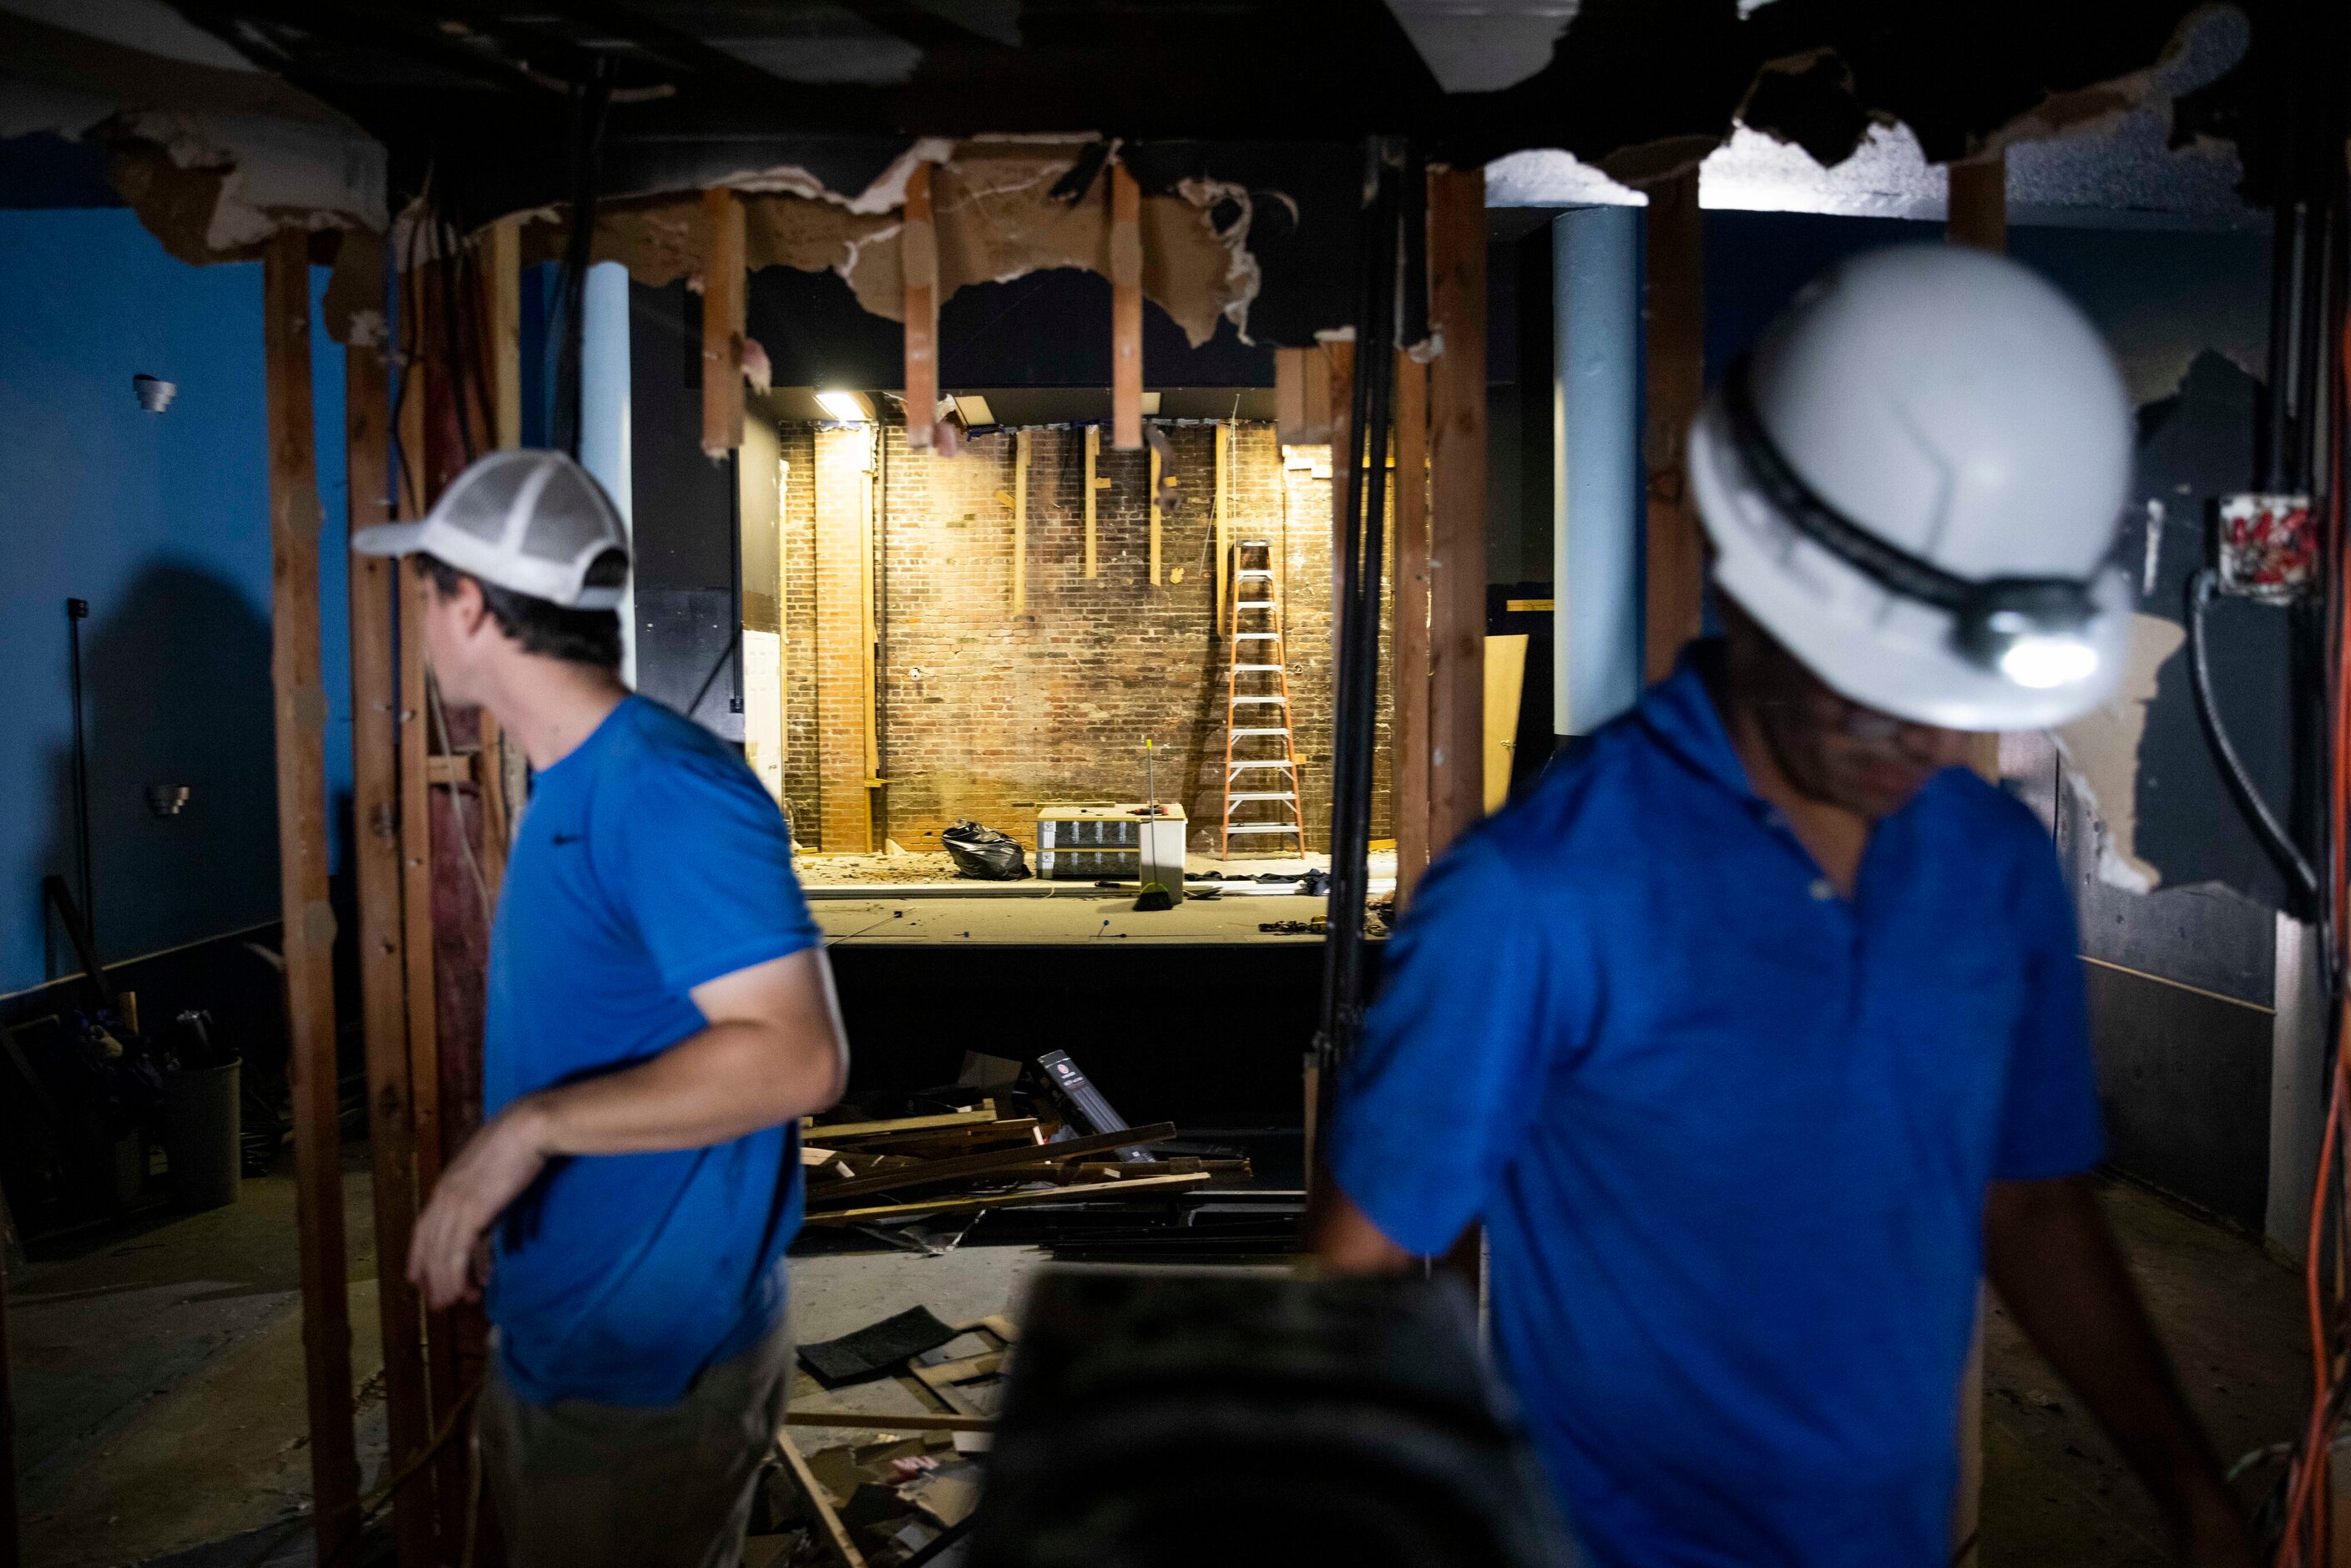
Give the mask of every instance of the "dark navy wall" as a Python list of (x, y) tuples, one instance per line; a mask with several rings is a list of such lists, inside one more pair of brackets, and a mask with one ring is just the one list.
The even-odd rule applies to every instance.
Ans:
[[(259, 265), (193, 267), (169, 258), (126, 208), (0, 211), (0, 995), (25, 989), (78, 967), (39, 908), (43, 875), (73, 871), (66, 598), (90, 601), (83, 630), (97, 915), (102, 956), (118, 960), (276, 920), (278, 904), (270, 685), (270, 577)], [(322, 516), (321, 587), (335, 864), (346, 863), (350, 772), (342, 427), (342, 355), (313, 317)], [(139, 371), (177, 382), (179, 399), (160, 417), (138, 409), (129, 382)], [(187, 784), (194, 796), (182, 817), (155, 819), (144, 802), (148, 783)]]
[[(2119, 1167), (2256, 1228), (2262, 1224), (2269, 1169), (2275, 905), (2283, 894), (2276, 874), (2224, 786), (2189, 696), (2184, 653), (2160, 666), (2147, 709), (2132, 801), (2137, 853), (2163, 874), (2152, 894), (2119, 888), (2100, 876), (2102, 826), (2058, 776), (2054, 752), (2038, 752), (2050, 777), (2016, 780), (2053, 828), (2076, 896), (2111, 1155)], [(2200, 562), (2212, 498), (2252, 486), (2256, 402), (2267, 333), (2268, 246), (2260, 234), (2017, 227), (2009, 251), (2065, 289), (2107, 337), (2139, 411), (2138, 472), (2118, 551), (2138, 580), (2140, 614), (2179, 623), (2187, 576)], [(1807, 215), (1713, 212), (1707, 215), (1708, 366), (1715, 377), (1806, 280), (1844, 255), (1905, 239), (1940, 243), (1940, 225)], [(2288, 711), (2294, 679), (2285, 613), (2249, 603), (2222, 603), (2212, 616), (2213, 671), (2220, 704), (2251, 770), (2283, 809), (2292, 768)]]

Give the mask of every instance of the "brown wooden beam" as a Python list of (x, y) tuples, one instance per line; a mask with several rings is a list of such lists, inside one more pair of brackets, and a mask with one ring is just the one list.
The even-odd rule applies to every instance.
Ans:
[(340, 1165), (333, 967), (336, 920), (329, 899), (324, 739), (328, 708), (320, 674), (318, 538), (320, 525), (312, 416), (311, 308), (307, 234), (287, 229), (266, 242), (263, 255), (264, 330), (272, 559), (272, 673), (281, 896), (308, 1429), (318, 1561), (334, 1562), (358, 1530), (358, 1490)]
[(1430, 538), (1427, 497), (1427, 367), (1406, 353), (1399, 353), (1396, 365), (1395, 507), (1395, 538), (1391, 742), (1392, 817), (1397, 860), (1396, 898), (1401, 909), (1427, 862), (1429, 840), (1429, 648)]
[(1343, 563), (1352, 547), (1353, 436), (1352, 412), (1355, 345), (1350, 340), (1334, 340), (1322, 345), (1329, 430), (1329, 457), (1332, 544), (1331, 628), (1334, 672), (1344, 640)]
[[(424, 1449), (432, 1429), (425, 1378), (421, 1301), (402, 1270), (416, 1210), (414, 1126), (408, 1059), (397, 749), (399, 723), (393, 643), (395, 561), (353, 554), (348, 559), (352, 692), (354, 852), (363, 1039), (369, 1086), (370, 1144), (376, 1247), (379, 1260), (379, 1299), (391, 1469), (404, 1471)], [(391, 518), (389, 368), (380, 349), (354, 344), (345, 350), (348, 524), (353, 531)], [(432, 1568), (434, 1523), (429, 1490), (412, 1486), (392, 1500), (394, 1541), (399, 1568)]]
[(1483, 815), (1484, 653), (1486, 579), (1486, 237), (1483, 171), (1434, 171), (1429, 177), (1428, 249), (1432, 328), (1442, 346), (1430, 369), (1429, 685), (1427, 854), (1432, 860)]
[(704, 193), (703, 408), (703, 449), (713, 456), (742, 446), (745, 413), (743, 367), (747, 292), (745, 209), (741, 201), (731, 190), (709, 189)]
[(1142, 254), (1139, 186), (1124, 166), (1113, 163), (1110, 171), (1110, 273), (1113, 287), (1113, 445), (1118, 450), (1136, 450), (1143, 445), (1141, 402), (1143, 387), (1142, 339), (1143, 335)]
[(1644, 443), (1646, 471), (1646, 674), (1652, 684), (1670, 674), (1684, 646), (1701, 633), (1706, 552), (1688, 490), (1685, 461), (1687, 436), (1703, 397), (1703, 220), (1698, 203), (1699, 173), (1695, 166), (1648, 188), (1646, 246), (1646, 413)]
[(491, 444), (496, 450), (513, 450), (522, 444), (520, 350), (520, 218), (507, 218), (492, 225), (484, 238), (481, 258), (486, 285), (486, 345), (490, 382)]
[(910, 450), (929, 450), (934, 444), (934, 424), (939, 395), (937, 352), (938, 310), (936, 230), (933, 219), (931, 164), (917, 162), (908, 177), (901, 239), (901, 257), (904, 284), (904, 374), (906, 405), (906, 444)]
[[(425, 579), (413, 559), (398, 568), (399, 677), (397, 719), (403, 957), (411, 1115), (414, 1129), (414, 1182), (420, 1198), (433, 1191), (444, 1164), (433, 898), (430, 726), (423, 633)], [(435, 488), (428, 455), (425, 381), (420, 355), (412, 354), (402, 374), (394, 420), (399, 445), (394, 503), (402, 521), (421, 518)], [(455, 1334), (448, 1312), (427, 1314), (427, 1385), (435, 1428), (460, 1399)], [(441, 1540), (462, 1541), (465, 1528), (465, 1457), (452, 1447), (434, 1463), (432, 1485)], [(413, 347), (433, 340), (432, 300), (437, 296), (423, 272), (411, 272), (402, 278), (402, 339)]]
[(1970, 161), (1949, 164), (1947, 238), (1952, 243), (2003, 254), (2007, 246), (2007, 218), (2004, 153), (1997, 151)]

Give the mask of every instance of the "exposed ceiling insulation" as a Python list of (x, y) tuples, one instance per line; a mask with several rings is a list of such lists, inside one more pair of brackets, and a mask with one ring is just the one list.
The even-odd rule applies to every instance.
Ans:
[[(2242, 12), (2217, 5), (2190, 16), (2164, 59), (2147, 74), (2137, 102), (2073, 124), (2053, 135), (2007, 144), (2011, 221), (2102, 227), (2141, 224), (2217, 228), (2267, 226), (2270, 216), (2249, 204), (2237, 189), (2243, 172), (2235, 144), (2217, 138), (2182, 133), (2174, 124), (2176, 101), (2226, 77), (2247, 54), (2251, 28)], [(1898, 121), (1869, 124), (1849, 153), (1826, 167), (1801, 146), (1741, 124), (1700, 163), (1702, 207), (1939, 220), (1946, 215), (1948, 170), (1931, 162), (1911, 129)], [(1561, 151), (1531, 151), (1502, 156), (1489, 170), (1489, 201), (1498, 205), (1638, 204), (1642, 193)]]
[[(1107, 203), (1085, 197), (1102, 163), (1100, 142), (1075, 140), (1064, 142), (925, 143), (935, 170), (932, 189), (940, 298), (971, 284), (1008, 281), (1047, 267), (1077, 267), (1109, 276), (1110, 226)], [(1144, 291), (1167, 312), (1196, 348), (1214, 335), (1220, 319), (1245, 329), (1259, 274), (1247, 246), (1250, 210), (1215, 187), (1186, 181), (1143, 200)], [(837, 273), (868, 311), (889, 319), (903, 319), (904, 282), (900, 256), (904, 172), (889, 206), (874, 212), (788, 186), (746, 196), (746, 262), (754, 272), (769, 265)], [(643, 198), (611, 204), (600, 211), (592, 258), (623, 262), (637, 281), (654, 286), (702, 276), (704, 229), (698, 198)], [(563, 244), (563, 226), (550, 216), (526, 228), (526, 259), (555, 260)]]

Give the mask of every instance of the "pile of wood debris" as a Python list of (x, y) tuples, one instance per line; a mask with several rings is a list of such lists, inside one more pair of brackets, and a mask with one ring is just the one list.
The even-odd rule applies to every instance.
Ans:
[(969, 1104), (929, 1113), (864, 1120), (849, 1112), (803, 1124), (801, 1155), (807, 1177), (807, 1226), (813, 1228), (886, 1228), (929, 1218), (972, 1217), (988, 1209), (1062, 1202), (1099, 1203), (1170, 1197), (1190, 1187), (1248, 1184), (1250, 1162), (1235, 1151), (1180, 1143), (1171, 1122), (1129, 1126), (1061, 1051), (1040, 1058), (1034, 1089), (1024, 1088), (1019, 1063), (998, 1061), (990, 1092), (971, 1094)]

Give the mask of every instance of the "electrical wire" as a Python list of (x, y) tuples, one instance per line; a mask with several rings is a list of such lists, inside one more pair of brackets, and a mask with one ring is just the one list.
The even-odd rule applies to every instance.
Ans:
[(2186, 612), (2190, 683), (2195, 706), (2231, 788), (2273, 861), (2305, 899), (2315, 900), (2320, 891), (2316, 870), (2289, 835), (2249, 773), (2220, 715), (2211, 683), (2206, 622), (2207, 611), (2219, 588), (2216, 573), (2209, 566), (2192, 574), (2188, 583)]
[[(2340, 359), (2327, 355), (2332, 428), (2327, 434), (2327, 560), (2330, 569), (2325, 624), (2332, 769), (2327, 789), (2327, 882), (2322, 907), (2330, 992), (2328, 1107), (2306, 1240), (2304, 1291), (2312, 1340), (2314, 1391), (2308, 1427), (2293, 1448), (2281, 1486), (2263, 1508), (2262, 1524), (2274, 1522), (2279, 1568), (2311, 1568), (2329, 1559), (2328, 1466), (2351, 1395), (2342, 1348), (2345, 1262), (2351, 1250), (2351, 1151), (2338, 1147), (2351, 1089), (2351, 1018), (2345, 1006), (2343, 977), (2351, 967), (2341, 946), (2347, 878), (2343, 851), (2351, 839), (2351, 633), (2345, 622), (2351, 610), (2351, 562), (2346, 558), (2343, 398), (2351, 388), (2351, 332), (2339, 295), (2328, 301), (2326, 336), (2339, 344)], [(2331, 1313), (2322, 1281), (2331, 1200), (2335, 1239), (2335, 1292)], [(2200, 628), (2192, 618), (2189, 628), (2199, 706), (2210, 695), (2197, 642)], [(2199, 610), (2199, 590), (2191, 584), (2190, 611)]]

